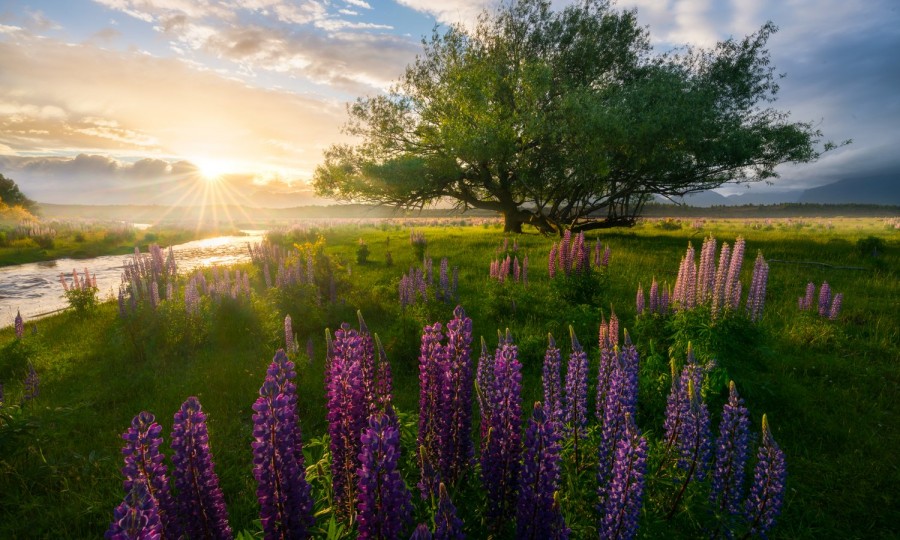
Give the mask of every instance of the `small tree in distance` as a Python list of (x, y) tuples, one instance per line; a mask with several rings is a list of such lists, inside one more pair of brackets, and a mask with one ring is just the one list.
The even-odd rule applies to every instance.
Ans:
[(742, 40), (726, 40), (710, 50), (685, 48), (665, 55), (652, 51), (647, 30), (638, 24), (636, 10), (616, 11), (607, 0), (587, 0), (554, 12), (546, 0), (506, 1), (493, 16), (484, 11), (473, 31), (457, 24), (423, 42), (424, 50), (387, 94), (361, 98), (348, 107), (349, 119), (344, 131), (360, 140), (356, 145), (331, 145), (313, 177), (317, 195), (415, 209), (449, 199), (458, 207), (491, 210), (503, 214), (506, 232), (519, 232), (526, 223), (547, 234), (633, 224), (645, 203), (655, 195), (673, 197), (714, 188), (729, 182), (750, 182), (775, 178), (778, 164), (811, 162), (835, 145), (819, 145), (822, 134), (809, 123), (789, 121), (789, 113), (767, 107), (777, 95), (776, 75), (764, 45), (777, 28), (770, 22)]
[(0, 201), (9, 206), (19, 206), (31, 213), (37, 212), (37, 203), (26, 196), (21, 192), (17, 184), (11, 179), (0, 174)]

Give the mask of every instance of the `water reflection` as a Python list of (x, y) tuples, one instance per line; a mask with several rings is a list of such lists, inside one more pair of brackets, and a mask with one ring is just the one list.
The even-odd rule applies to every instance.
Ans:
[[(0, 327), (13, 324), (18, 309), (26, 321), (65, 308), (67, 304), (59, 278), (60, 272), (68, 274), (75, 268), (79, 274), (86, 268), (97, 277), (100, 298), (115, 297), (118, 292), (124, 260), (130, 256), (116, 255), (84, 259), (63, 259), (18, 265), (0, 268)], [(205, 266), (234, 264), (249, 261), (247, 244), (261, 241), (265, 231), (243, 231), (247, 236), (226, 236), (194, 241), (173, 246), (179, 273), (185, 274), (199, 267)]]

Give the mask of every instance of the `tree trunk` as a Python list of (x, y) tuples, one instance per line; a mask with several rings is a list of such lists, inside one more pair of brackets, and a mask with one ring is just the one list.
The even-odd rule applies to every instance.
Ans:
[(519, 215), (515, 212), (503, 212), (504, 222), (504, 233), (511, 233), (522, 234), (522, 229), (523, 221)]

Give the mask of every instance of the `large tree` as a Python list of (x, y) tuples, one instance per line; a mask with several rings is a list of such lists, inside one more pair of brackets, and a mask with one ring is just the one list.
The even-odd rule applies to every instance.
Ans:
[(504, 215), (506, 231), (519, 232), (526, 222), (547, 233), (632, 224), (651, 195), (679, 196), (735, 182), (757, 181), (775, 177), (777, 164), (815, 161), (821, 134), (808, 123), (790, 122), (788, 113), (771, 108), (779, 87), (765, 44), (776, 28), (770, 23), (745, 39), (723, 41), (711, 50), (684, 48), (663, 55), (652, 52), (646, 28), (639, 26), (635, 11), (617, 11), (605, 0), (587, 0), (555, 12), (545, 0), (518, 0), (503, 5), (494, 15), (482, 14), (473, 30), (457, 24), (423, 42), (424, 50), (388, 93), (359, 99), (348, 107), (350, 119), (344, 130), (359, 143), (331, 145), (313, 178), (317, 194), (333, 198), (417, 208), (448, 199), (460, 207), (493, 210)]
[(33, 213), (37, 210), (37, 203), (26, 196), (19, 188), (15, 181), (0, 174), (0, 202), (4, 203), (10, 206), (20, 206), (26, 210)]

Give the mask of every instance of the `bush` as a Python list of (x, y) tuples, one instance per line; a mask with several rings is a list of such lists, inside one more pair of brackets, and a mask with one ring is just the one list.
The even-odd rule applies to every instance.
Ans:
[(95, 287), (76, 288), (72, 287), (65, 294), (69, 304), (76, 312), (81, 314), (93, 311), (98, 304), (97, 294), (99, 290)]
[(357, 263), (362, 265), (367, 263), (370, 251), (367, 245), (364, 240), (360, 237), (356, 251), (356, 259)]

